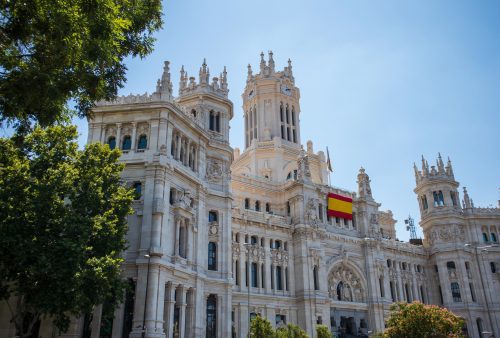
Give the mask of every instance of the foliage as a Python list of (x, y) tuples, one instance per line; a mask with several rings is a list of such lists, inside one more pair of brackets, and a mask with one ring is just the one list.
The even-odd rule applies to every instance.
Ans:
[[(125, 235), (127, 230), (126, 217), (131, 212), (132, 191), (124, 188), (120, 183), (120, 175), (123, 165), (118, 163), (120, 152), (116, 150), (111, 151), (107, 145), (95, 144), (88, 145), (83, 151), (78, 149), (76, 141), (76, 127), (54, 126), (46, 129), (37, 128), (25, 137), (23, 144), (19, 147), (15, 145), (13, 139), (0, 138), (0, 226), (0, 300), (8, 301), (10, 310), (14, 308), (9, 302), (16, 300), (17, 305), (11, 314), (19, 336), (26, 337), (35, 323), (44, 316), (52, 318), (56, 326), (63, 331), (67, 329), (69, 321), (68, 315), (90, 313), (95, 305), (109, 298), (115, 302), (122, 297), (124, 284), (120, 277), (120, 254), (126, 247)], [(22, 325), (28, 318), (29, 326)]]
[(67, 101), (72, 98), (75, 102), (80, 116), (88, 115), (88, 110), (96, 100), (113, 98), (124, 83), (126, 68), (123, 62), (128, 55), (144, 57), (152, 51), (154, 41), (152, 34), (162, 27), (161, 10), (161, 0), (146, 0), (142, 1), (128, 0), (36, 0), (24, 1), (0, 0), (0, 123), (5, 122), (16, 125), (18, 131), (29, 129), (33, 120), (44, 127), (68, 118)]
[(256, 316), (251, 320), (250, 333), (250, 337), (257, 338), (273, 338), (275, 337), (275, 333), (273, 328), (271, 324), (267, 319), (260, 316)]
[(317, 338), (332, 338), (332, 334), (331, 333), (326, 325), (317, 325), (316, 328)]
[(425, 305), (419, 302), (411, 303), (395, 303), (391, 308), (391, 315), (387, 322), (388, 327), (384, 333), (384, 337), (388, 338), (405, 337), (409, 338), (430, 337), (462, 337), (462, 332), (463, 320), (447, 309), (432, 305)]
[(283, 327), (276, 329), (276, 333), (275, 337), (278, 338), (308, 338), (308, 336), (306, 332), (298, 326), (294, 324), (293, 324), (288, 323), (286, 327)]

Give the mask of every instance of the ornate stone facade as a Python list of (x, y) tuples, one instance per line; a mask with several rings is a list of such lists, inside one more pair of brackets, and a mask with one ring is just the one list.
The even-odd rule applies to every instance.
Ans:
[[(168, 61), (154, 94), (132, 95), (97, 104), (89, 121), (89, 142), (101, 142), (123, 149), (121, 160), (126, 166), (122, 179), (135, 188), (139, 196), (133, 205), (135, 213), (129, 217), (128, 249), (125, 253), (124, 276), (132, 286), (111, 320), (101, 317), (106, 304), (96, 308), (90, 328), (92, 337), (99, 337), (100, 330), (110, 329), (113, 337), (174, 337), (247, 337), (249, 316), (259, 315), (268, 318), (274, 326), (297, 323), (313, 337), (316, 323), (326, 324), (334, 333), (356, 336), (382, 330), (393, 301), (418, 301), (445, 306), (465, 318), (469, 337), (480, 337), (480, 332), (491, 332), (500, 337), (500, 259), (498, 243), (500, 208), (476, 208), (465, 190), (461, 206), (451, 163), (444, 165), (440, 155), (432, 169), (423, 158), (421, 171), (415, 166), (416, 188), (425, 238), (422, 246), (396, 241), (392, 212), (380, 210), (365, 169), (361, 168), (357, 176), (358, 193), (329, 186), (327, 162), (323, 151), (315, 152), (312, 140), (302, 147), (300, 127), (300, 91), (295, 85), (291, 61), (281, 70), (276, 69), (273, 54), (266, 61), (262, 53), (258, 73), (254, 74), (249, 64), (243, 102), (245, 150), (233, 149), (229, 146), (229, 122), (233, 116), (233, 104), (229, 100), (226, 70), (210, 81), (208, 66), (203, 61), (197, 81), (182, 68), (178, 98), (173, 95)], [(353, 198), (353, 219), (329, 218), (327, 212), (327, 193), (333, 193)], [(12, 326), (0, 305), (0, 336), (13, 336)], [(85, 318), (75, 318), (66, 337), (82, 337)], [(58, 333), (45, 322), (41, 325), (40, 337), (54, 337)]]

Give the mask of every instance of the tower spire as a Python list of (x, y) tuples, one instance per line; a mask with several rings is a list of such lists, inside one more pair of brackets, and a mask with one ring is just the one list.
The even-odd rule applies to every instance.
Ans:
[(451, 177), (453, 178), (454, 176), (453, 170), (450, 158), (448, 156), (448, 159), (446, 169), (446, 174)]
[(440, 153), (438, 153), (438, 157), (437, 164), (439, 174), (443, 174), (445, 173), (444, 164)]
[(260, 65), (260, 73), (263, 74), (264, 74), (265, 66), (266, 68), (266, 63), (264, 59), (264, 54), (262, 51), (260, 55), (261, 56)]
[(248, 64), (247, 69), (248, 69), (247, 74), (247, 81), (251, 79), (252, 77), (252, 69), (250, 64)]
[(273, 52), (271, 51), (268, 52), (269, 60), (269, 64), (268, 62), (270, 71), (271, 74), (275, 72), (275, 63), (273, 59)]

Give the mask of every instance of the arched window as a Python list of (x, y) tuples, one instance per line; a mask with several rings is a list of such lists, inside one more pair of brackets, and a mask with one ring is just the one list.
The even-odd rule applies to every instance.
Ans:
[(492, 273), (496, 273), (496, 267), (495, 262), (490, 262), (490, 268)]
[(132, 144), (131, 140), (131, 136), (127, 135), (123, 137), (122, 146), (122, 150), (130, 150), (131, 148), (131, 144)]
[(270, 213), (271, 212), (271, 208), (270, 203), (266, 203), (266, 207), (265, 205), (266, 209), (266, 212)]
[(139, 136), (138, 145), (138, 147), (136, 147), (140, 150), (143, 150), (147, 148), (147, 136), (143, 134)]
[(337, 295), (337, 300), (342, 301), (343, 299), (343, 289), (344, 287), (343, 282), (339, 282), (337, 285), (336, 291)]
[(260, 201), (256, 201), (255, 204), (255, 209), (256, 211), (260, 211)]
[(389, 283), (390, 288), (391, 296), (392, 301), (395, 302), (396, 300), (395, 293), (394, 284), (391, 280)]
[(207, 318), (206, 327), (206, 338), (216, 338), (217, 336), (217, 299), (216, 295), (211, 294), (207, 299), (206, 318)]
[(252, 245), (256, 245), (258, 241), (257, 236), (251, 236), (250, 239), (250, 244)]
[(495, 233), (491, 233), (491, 241), (496, 243), (497, 241), (497, 239)]
[(219, 132), (221, 131), (220, 124), (220, 113), (217, 113), (215, 119), (215, 131)]
[(477, 318), (476, 322), (479, 335), (478, 336), (478, 337), (482, 337), (484, 336), (483, 331), (483, 325), (482, 320), (481, 318)]
[(456, 282), (452, 282), (451, 284), (451, 288), (453, 300), (455, 302), (461, 302), (461, 297), (459, 284)]
[(134, 182), (133, 186), (134, 190), (134, 199), (139, 201), (142, 195), (142, 186), (141, 182)]
[(129, 135), (125, 135), (127, 136), (124, 136), (122, 144), (122, 150), (130, 150), (131, 148), (131, 137)]
[(424, 195), (421, 197), (422, 205), (423, 210), (427, 210), (428, 208), (428, 204), (427, 200), (426, 195)]
[(212, 109), (209, 113), (209, 128), (211, 131), (215, 131), (215, 114), (213, 110)]
[(445, 205), (444, 203), (444, 199), (442, 191), (440, 190), (438, 193), (438, 201), (440, 206), (444, 206)]
[(110, 149), (112, 150), (116, 148), (116, 138), (113, 136), (109, 137), (108, 140), (107, 144), (108, 144)]
[(483, 236), (483, 240), (485, 243), (489, 242), (488, 234), (483, 232), (482, 234)]
[(245, 198), (245, 203), (244, 201), (245, 205), (245, 209), (249, 209), (250, 207), (250, 200), (247, 198)]
[(208, 247), (208, 270), (216, 271), (217, 269), (217, 247), (216, 243), (212, 242), (209, 242)]
[(313, 271), (314, 290), (319, 290), (318, 275), (318, 266), (314, 266)]

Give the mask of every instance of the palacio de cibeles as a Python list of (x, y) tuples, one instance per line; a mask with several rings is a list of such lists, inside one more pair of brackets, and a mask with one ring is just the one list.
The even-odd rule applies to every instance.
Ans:
[[(314, 150), (313, 140), (304, 141), (301, 132), (300, 93), (290, 59), (285, 67), (277, 67), (271, 51), (267, 56), (261, 54), (258, 68), (248, 66), (246, 85), (243, 91), (244, 149), (232, 148), (229, 142), (229, 127), (234, 115), (233, 103), (228, 99), (228, 83), (226, 69), (212, 79), (204, 60), (197, 77), (189, 76), (183, 66), (180, 72), (179, 92), (174, 96), (169, 62), (164, 63), (163, 73), (152, 94), (122, 96), (111, 102), (98, 102), (89, 121), (88, 142), (101, 142), (122, 150), (121, 160), (125, 165), (122, 179), (138, 193), (133, 205), (134, 214), (128, 217), (128, 249), (124, 254), (123, 274), (132, 286), (111, 319), (101, 318), (106, 303), (94, 310), (89, 337), (98, 338), (103, 327), (114, 337), (182, 338), (199, 337), (247, 337), (250, 317), (266, 317), (275, 328), (293, 322), (314, 338), (316, 324), (325, 324), (336, 336), (353, 337), (383, 331), (391, 304), (398, 301), (418, 301), (445, 307), (465, 319), (467, 336), (480, 338), (485, 330), (500, 337), (500, 208), (475, 206), (465, 187), (459, 185), (451, 160), (438, 154), (431, 160), (415, 155), (416, 165), (409, 163), (408, 170), (414, 170), (415, 180), (414, 192), (420, 208), (420, 226), (425, 237), (407, 242), (396, 240), (395, 221), (391, 210), (380, 210), (368, 173), (362, 168), (352, 176), (359, 186), (356, 192), (330, 186), (329, 181), (331, 165), (328, 153)], [(4, 304), (0, 302), (0, 337), (12, 337), (15, 331)], [(83, 337), (84, 318), (73, 318), (69, 331), (61, 337)], [(39, 334), (43, 338), (60, 336), (49, 322), (42, 321)]]

